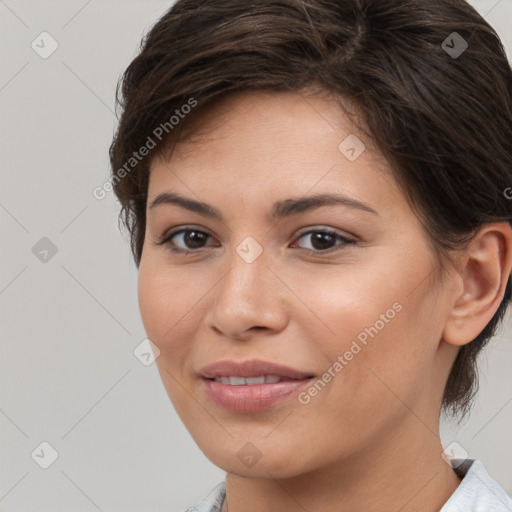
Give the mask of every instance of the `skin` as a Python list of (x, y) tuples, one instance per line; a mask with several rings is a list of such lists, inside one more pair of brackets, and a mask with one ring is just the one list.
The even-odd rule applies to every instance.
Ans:
[[(258, 91), (237, 93), (217, 102), (192, 120), (169, 161), (156, 157), (151, 164), (145, 240), (139, 271), (139, 305), (147, 335), (160, 350), (157, 364), (164, 386), (179, 416), (204, 454), (227, 473), (227, 499), (222, 509), (233, 512), (290, 511), (438, 511), (461, 482), (443, 458), (438, 426), (440, 405), (449, 370), (460, 346), (472, 340), (487, 324), (499, 306), (512, 265), (512, 232), (506, 223), (488, 224), (481, 230), (442, 283), (435, 282), (436, 262), (421, 226), (378, 150), (327, 97)], [(295, 397), (259, 413), (230, 412), (217, 406), (205, 395), (198, 372), (205, 365), (223, 359), (243, 360), (261, 357), (320, 377), (361, 333), (397, 302), (403, 307), (309, 403), (301, 404)], [(372, 206), (377, 215), (338, 204), (325, 206), (276, 221), (270, 218), (273, 202), (323, 192), (343, 193)], [(224, 221), (214, 220), (172, 204), (148, 207), (158, 194), (171, 191), (209, 204), (221, 211)], [(169, 229), (191, 226), (210, 235), (192, 247), (181, 234), (167, 244), (196, 251), (191, 255), (176, 254), (157, 242)], [(350, 134), (356, 134), (367, 148), (355, 161), (349, 161), (337, 147)], [(313, 245), (311, 233), (328, 228), (357, 242), (350, 246), (333, 237), (325, 246)], [(235, 250), (250, 235), (264, 251), (250, 264)], [(249, 468), (236, 454), (249, 441), (262, 457)]]

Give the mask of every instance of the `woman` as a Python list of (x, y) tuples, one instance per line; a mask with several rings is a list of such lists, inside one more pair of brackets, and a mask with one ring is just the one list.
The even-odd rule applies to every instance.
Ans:
[(118, 100), (124, 110), (110, 152), (114, 186), (139, 272), (139, 304), (147, 335), (160, 352), (156, 362), (168, 395), (189, 432), (207, 457), (228, 474), (208, 496), (189, 511), (440, 511), (512, 510), (512, 501), (479, 461), (451, 459), (444, 454), (439, 435), (439, 419), (442, 411), (462, 418), (468, 413), (477, 387), (476, 358), (501, 322), (511, 296), (512, 240), (512, 102), (512, 73), (497, 33), (464, 0), (286, 0), (249, 2), (179, 0), (146, 34), (140, 53), (125, 71)]

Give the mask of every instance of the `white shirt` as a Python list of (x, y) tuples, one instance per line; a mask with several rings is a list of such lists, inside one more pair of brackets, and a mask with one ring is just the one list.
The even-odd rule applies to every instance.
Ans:
[[(451, 465), (462, 480), (458, 487), (439, 512), (512, 512), (512, 499), (505, 491), (488, 473), (482, 463), (478, 460), (466, 459), (467, 460), (455, 459), (451, 461)], [(189, 508), (184, 512), (220, 512), (225, 498), (225, 480), (223, 480), (201, 501)]]

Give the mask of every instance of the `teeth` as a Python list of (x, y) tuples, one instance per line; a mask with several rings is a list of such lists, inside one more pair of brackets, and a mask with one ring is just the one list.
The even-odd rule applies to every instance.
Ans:
[(262, 376), (258, 377), (252, 377), (244, 379), (248, 385), (260, 384), (264, 384), (265, 382), (265, 376)]
[(281, 381), (281, 377), (274, 375), (265, 375), (267, 376), (251, 377), (248, 378), (231, 376), (227, 377), (219, 377), (215, 378), (215, 382), (221, 382), (221, 383), (235, 386), (244, 385), (254, 385), (267, 383), (270, 384), (277, 383)]
[(241, 377), (231, 377), (230, 375), (229, 380), (229, 384), (233, 386), (244, 385), (246, 384), (246, 382), (245, 378)]

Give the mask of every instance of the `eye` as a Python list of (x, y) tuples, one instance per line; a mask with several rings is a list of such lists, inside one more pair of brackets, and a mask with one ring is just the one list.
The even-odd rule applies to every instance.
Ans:
[[(195, 252), (202, 248), (205, 241), (212, 237), (207, 233), (194, 227), (187, 227), (164, 234), (156, 243), (159, 245), (165, 245), (172, 252), (183, 254), (189, 254)], [(176, 245), (181, 246), (177, 248)]]
[(303, 233), (297, 240), (304, 238), (310, 242), (310, 247), (306, 247), (306, 254), (312, 254), (329, 253), (338, 250), (336, 247), (336, 241), (341, 241), (341, 245), (340, 249), (347, 245), (354, 244), (356, 241), (339, 234), (335, 231), (330, 229), (316, 229)]

